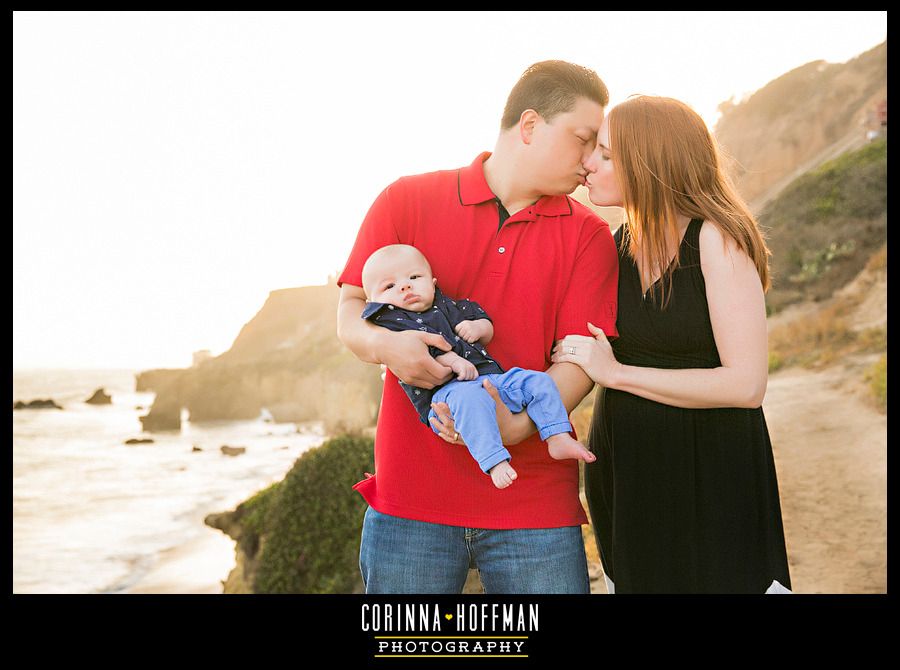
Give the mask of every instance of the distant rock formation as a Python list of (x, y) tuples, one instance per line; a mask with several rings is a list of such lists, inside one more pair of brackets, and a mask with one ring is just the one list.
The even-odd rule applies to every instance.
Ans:
[(149, 413), (141, 419), (144, 431), (180, 429), (182, 407), (189, 411), (191, 421), (258, 419), (266, 408), (276, 422), (322, 421), (327, 433), (373, 425), (376, 417), (383, 384), (378, 366), (362, 363), (340, 343), (336, 336), (336, 318), (339, 290), (334, 282), (326, 285), (273, 290), (263, 307), (241, 330), (230, 349), (194, 368), (149, 370), (141, 373), (136, 378), (136, 391), (156, 391), (156, 397)]
[(137, 444), (141, 444), (154, 443), (154, 440), (149, 438), (131, 438), (126, 440), (124, 444), (128, 445)]
[(181, 380), (186, 371), (178, 369), (158, 369), (140, 373), (136, 377), (136, 392), (156, 391), (156, 396), (148, 414), (140, 417), (143, 430), (149, 432), (158, 431), (177, 430), (181, 429), (181, 420), (182, 398), (180, 387)]
[(37, 399), (26, 403), (22, 401), (16, 401), (13, 408), (14, 410), (29, 409), (62, 409), (64, 408), (55, 403), (54, 399)]
[(111, 395), (105, 393), (105, 389), (102, 387), (96, 390), (89, 400), (84, 401), (88, 404), (102, 405), (107, 404), (111, 404), (112, 400)]
[(150, 412), (146, 415), (139, 417), (144, 431), (151, 432), (161, 431), (180, 430), (181, 426), (181, 407), (170, 404), (161, 403), (158, 407), (155, 403)]
[(135, 392), (142, 392), (159, 391), (160, 387), (170, 382), (181, 375), (185, 371), (182, 369), (176, 369), (164, 368), (144, 371), (136, 375), (136, 383)]

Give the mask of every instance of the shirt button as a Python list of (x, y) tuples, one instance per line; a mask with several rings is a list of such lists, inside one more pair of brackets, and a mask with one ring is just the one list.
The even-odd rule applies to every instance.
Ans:
[(498, 252), (501, 253), (501, 254), (505, 252), (505, 247), (501, 247), (503, 246), (499, 247)]

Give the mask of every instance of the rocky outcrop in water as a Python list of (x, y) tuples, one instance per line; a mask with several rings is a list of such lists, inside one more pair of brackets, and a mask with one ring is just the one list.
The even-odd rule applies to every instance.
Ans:
[(91, 397), (85, 401), (88, 404), (100, 405), (111, 404), (112, 400), (111, 395), (107, 394), (103, 387), (97, 389)]
[(29, 409), (64, 409), (60, 406), (52, 399), (36, 399), (27, 403), (23, 401), (16, 401), (13, 408), (14, 410)]

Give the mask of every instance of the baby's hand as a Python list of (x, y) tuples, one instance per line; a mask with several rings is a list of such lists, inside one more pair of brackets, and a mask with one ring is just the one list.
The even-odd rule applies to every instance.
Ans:
[(455, 332), (466, 341), (469, 343), (473, 343), (480, 339), (483, 334), (481, 329), (475, 321), (469, 320), (465, 320), (456, 325)]
[(460, 357), (458, 357), (451, 362), (450, 367), (457, 375), (457, 379), (470, 381), (475, 379), (479, 376), (478, 371), (474, 364)]

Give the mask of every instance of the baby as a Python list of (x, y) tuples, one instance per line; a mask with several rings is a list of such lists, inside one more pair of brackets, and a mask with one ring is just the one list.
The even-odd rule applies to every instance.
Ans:
[(361, 317), (381, 326), (397, 331), (413, 329), (442, 334), (453, 347), (448, 353), (429, 345), (429, 351), (435, 359), (456, 373), (456, 378), (430, 390), (399, 382), (418, 412), (421, 421), (439, 433), (429, 420), (436, 416), (431, 403), (444, 402), (449, 406), (456, 428), (483, 472), (489, 473), (495, 486), (502, 489), (510, 485), (518, 476), (510, 464), (511, 455), (503, 445), (496, 421), (495, 404), (478, 377), (485, 375), (496, 388), (505, 405), (515, 414), (525, 409), (538, 428), (541, 439), (547, 441), (550, 456), (556, 459), (575, 458), (591, 463), (596, 457), (568, 433), (572, 430), (566, 410), (553, 379), (545, 373), (515, 367), (506, 371), (490, 357), (485, 347), (494, 335), (492, 321), (477, 303), (467, 300), (454, 300), (444, 295), (437, 286), (428, 261), (414, 246), (396, 244), (377, 249), (367, 260), (362, 271), (363, 288), (368, 301)]

